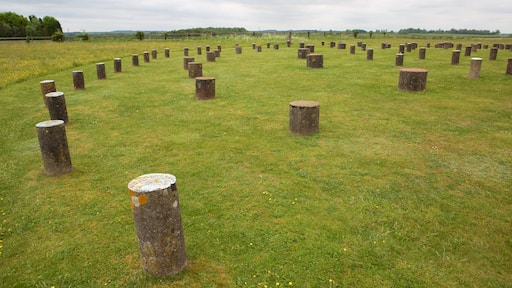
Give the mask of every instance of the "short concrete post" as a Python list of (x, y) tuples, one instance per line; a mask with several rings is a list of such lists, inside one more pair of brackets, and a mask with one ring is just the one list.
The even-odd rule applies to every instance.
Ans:
[(493, 61), (497, 59), (498, 49), (497, 47), (494, 47), (490, 49), (490, 53), (489, 60)]
[(399, 53), (404, 54), (405, 52), (405, 46), (407, 45), (403, 44), (399, 44)]
[(307, 67), (312, 68), (323, 68), (323, 54), (315, 54), (311, 53), (306, 56)]
[(84, 76), (83, 71), (81, 70), (75, 70), (77, 71), (72, 71), (74, 87), (74, 89), (78, 90), (82, 90), (85, 89)]
[(221, 56), (221, 50), (216, 49), (218, 50), (213, 50), (214, 54), (215, 52), (215, 57), (218, 58)]
[(305, 45), (305, 43), (304, 42), (300, 42), (299, 44), (299, 48), (306, 48)]
[(49, 120), (47, 121), (36, 123), (36, 128), (44, 167), (43, 172), (49, 175), (58, 175), (67, 173), (73, 170), (70, 157), (66, 134), (64, 122), (63, 120)]
[(414, 68), (404, 68), (400, 70), (398, 88), (403, 91), (407, 91), (418, 92), (426, 90), (427, 77), (428, 71), (424, 69)]
[(57, 91), (56, 90), (55, 81), (53, 80), (42, 80), (44, 81), (40, 81), (40, 87), (43, 99), (43, 101), (45, 104), (45, 106), (47, 106), (46, 99), (45, 95), (48, 93)]
[(309, 135), (317, 133), (319, 129), (319, 111), (320, 105), (318, 102), (312, 101), (299, 100), (289, 103), (289, 128), (290, 132), (295, 134), (302, 135)]
[(139, 55), (137, 54), (132, 54), (132, 66), (139, 66)]
[(362, 51), (366, 51), (367, 47), (367, 44), (366, 43), (362, 43), (361, 46), (360, 45)]
[(185, 47), (184, 50), (184, 56), (189, 56), (189, 48)]
[(471, 58), (470, 65), (470, 70), (468, 76), (468, 78), (473, 79), (480, 78), (480, 73), (482, 62), (482, 58), (478, 58), (474, 57), (476, 58)]
[(350, 48), (350, 54), (355, 54), (356, 50), (356, 46), (355, 45), (351, 45)]
[(279, 44), (274, 44), (273, 46), (275, 50), (279, 50)]
[(419, 58), (420, 60), (424, 60), (426, 57), (426, 48), (424, 47), (420, 47), (419, 52)]
[(175, 176), (170, 174), (156, 173), (142, 175), (129, 182), (128, 189), (134, 220), (135, 227), (143, 270), (147, 273), (159, 277), (164, 277), (178, 274), (183, 270), (187, 262), (183, 229), (178, 193)]
[(164, 48), (164, 55), (166, 58), (170, 58), (170, 48)]
[(97, 76), (98, 80), (102, 80), (106, 79), (106, 72), (105, 63), (97, 63), (96, 66)]
[(398, 53), (397, 55), (396, 53), (395, 66), (403, 66), (404, 60), (404, 54), (400, 53)]
[(122, 71), (122, 59), (120, 58), (114, 58), (114, 72), (117, 73), (121, 73)]
[(157, 59), (157, 51), (158, 50), (154, 49), (152, 51), (152, 59)]
[(211, 77), (196, 77), (196, 99), (201, 100), (207, 100), (215, 98), (215, 78)]
[(260, 45), (256, 46), (256, 52), (262, 52), (262, 47), (263, 46)]
[(374, 50), (373, 48), (368, 48), (366, 52), (368, 53), (366, 53), (367, 55), (367, 60), (371, 60), (369, 61), (373, 60)]
[(208, 44), (206, 47), (206, 52), (209, 52), (211, 48), (210, 47)]
[(203, 76), (202, 73), (202, 63), (200, 62), (189, 62), (188, 64), (189, 78), (194, 78)]
[(183, 66), (184, 70), (188, 70), (189, 66), (187, 65), (191, 62), (194, 62), (195, 59), (192, 57), (184, 57), (183, 60)]
[(220, 44), (217, 45), (217, 49), (219, 52), (219, 54), (222, 50), (222, 48)]
[(291, 47), (291, 42), (292, 41), (288, 40), (287, 39), (286, 44), (288, 48)]
[(339, 43), (338, 44), (338, 49), (346, 49), (346, 43), (341, 42)]
[(64, 94), (63, 92), (51, 92), (46, 94), (46, 101), (48, 105), (48, 109), (51, 121), (52, 120), (63, 120), (66, 125), (69, 121), (68, 116), (66, 104)]
[(310, 52), (309, 48), (298, 48), (298, 59), (306, 59), (306, 57)]
[(148, 51), (144, 51), (143, 54), (144, 61), (145, 63), (149, 63), (150, 61), (149, 53)]
[(202, 55), (202, 47), (201, 46), (197, 46), (197, 55)]
[(305, 48), (309, 48), (310, 52), (310, 53), (314, 53), (315, 51), (315, 46), (311, 44), (307, 44), (309, 45), (305, 45)]
[(453, 50), (452, 52), (451, 65), (458, 65), (460, 62), (460, 57), (461, 51), (459, 50)]
[(508, 58), (508, 62), (506, 70), (506, 75), (512, 75), (512, 58)]
[(240, 46), (236, 46), (235, 49), (235, 53), (238, 54), (242, 54), (242, 47)]
[(464, 56), (471, 56), (472, 48), (472, 46), (467, 46), (466, 45), (465, 50)]
[(267, 42), (267, 49), (270, 48), (271, 44), (270, 42)]
[(207, 62), (214, 62), (216, 61), (215, 52), (213, 51), (208, 51), (207, 54)]

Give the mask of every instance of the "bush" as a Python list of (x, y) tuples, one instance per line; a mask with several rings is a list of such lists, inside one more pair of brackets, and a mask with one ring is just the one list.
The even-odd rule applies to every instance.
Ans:
[(64, 42), (65, 38), (65, 37), (64, 33), (60, 32), (56, 32), (51, 36), (51, 40), (55, 42)]

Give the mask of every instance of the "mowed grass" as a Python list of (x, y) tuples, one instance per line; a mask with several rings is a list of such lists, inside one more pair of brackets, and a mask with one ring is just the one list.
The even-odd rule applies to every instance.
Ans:
[[(291, 49), (286, 47), (284, 37), (252, 38), (243, 37), (174, 41), (63, 43), (23, 43), (6, 46), (8, 52), (43, 49), (43, 45), (52, 45), (53, 55), (85, 55), (80, 65), (69, 63), (56, 70), (7, 83), (1, 90), (0, 167), (0, 287), (413, 287), (512, 287), (512, 236), (512, 100), (512, 77), (504, 74), (511, 51), (499, 50), (497, 61), (488, 61), (489, 50), (480, 50), (471, 56), (483, 57), (481, 79), (467, 79), (470, 57), (461, 57), (461, 65), (451, 66), (451, 49), (427, 49), (426, 60), (418, 60), (418, 50), (405, 54), (405, 66), (428, 69), (427, 91), (415, 94), (397, 90), (399, 67), (394, 67), (398, 44), (415, 41), (421, 46), (443, 40), (403, 39), (363, 39), (375, 52), (373, 61), (366, 60), (366, 54), (358, 48), (355, 56), (327, 45), (336, 39), (294, 39)], [(188, 259), (187, 268), (177, 276), (161, 279), (148, 276), (142, 271), (127, 189), (127, 182), (145, 173), (172, 173), (177, 179)], [(45, 176), (34, 125), (50, 117), (41, 99), (39, 80), (54, 79), (58, 90), (65, 93), (70, 123), (66, 128), (74, 172), (57, 177)], [(301, 137), (288, 132), (289, 103), (295, 100), (320, 101), (320, 130), (316, 135)], [(196, 101), (194, 82), (183, 68), (183, 47), (203, 65), (203, 75), (216, 77), (216, 100)], [(297, 59), (298, 42), (315, 45), (316, 53), (324, 54), (324, 69), (308, 69), (304, 60)], [(86, 90), (73, 90), (71, 70), (84, 70)], [(206, 63), (205, 45), (215, 48), (222, 44), (221, 58)], [(95, 62), (106, 61), (108, 80), (96, 80)], [(158, 58), (144, 64), (142, 52), (158, 48)], [(123, 57), (123, 73), (113, 73), (113, 57)], [(140, 54), (140, 67), (131, 66), (132, 53)], [(266, 49), (266, 42), (280, 43), (280, 50)], [(251, 49), (252, 42), (264, 46), (260, 54)], [(381, 41), (392, 42), (392, 49), (381, 50)], [(483, 40), (483, 44), (501, 43), (511, 39)], [(235, 55), (235, 41), (243, 47), (242, 55)], [(105, 44), (104, 57), (92, 53)], [(171, 58), (164, 58), (163, 48), (171, 47)], [(197, 55), (195, 47), (203, 46), (203, 55)], [(56, 56), (50, 65), (63, 65)], [(348, 44), (356, 44), (357, 39), (343, 39)], [(461, 40), (465, 45), (477, 40)]]

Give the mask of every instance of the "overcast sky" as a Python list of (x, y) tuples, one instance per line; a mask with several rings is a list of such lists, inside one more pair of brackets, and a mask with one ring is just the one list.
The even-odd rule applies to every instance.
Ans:
[(499, 30), (503, 33), (512, 33), (512, 0), (496, 0), (488, 2), (480, 0), (322, 0), (150, 0), (0, 0), (0, 12), (13, 12), (25, 16), (34, 15), (38, 17), (53, 16), (60, 22), (64, 32), (98, 32), (120, 30), (166, 31), (198, 27), (243, 27), (250, 31), (271, 29), (284, 30), (293, 30), (306, 29), (327, 31), (353, 29), (397, 31), (403, 28), (418, 28), (430, 30), (448, 30), (452, 28), (459, 29)]

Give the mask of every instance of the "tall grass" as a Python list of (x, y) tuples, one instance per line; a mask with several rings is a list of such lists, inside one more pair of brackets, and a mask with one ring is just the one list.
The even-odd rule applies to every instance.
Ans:
[[(470, 58), (462, 58), (459, 66), (450, 65), (451, 49), (427, 49), (427, 60), (418, 60), (417, 50), (405, 55), (405, 66), (429, 70), (426, 92), (408, 93), (397, 90), (399, 68), (393, 65), (398, 45), (411, 39), (391, 39), (393, 49), (380, 50), (380, 39), (364, 39), (375, 50), (374, 61), (367, 61), (365, 53), (359, 50), (353, 56), (347, 51), (320, 45), (321, 39), (295, 38), (291, 49), (286, 47), (284, 38), (191, 39), (179, 42), (147, 41), (128, 43), (8, 44), (9, 53), (32, 60), (33, 52), (51, 45), (54, 55), (76, 55), (75, 62), (53, 60), (44, 66), (60, 67), (41, 74), (31, 74), (5, 82), (0, 99), (2, 109), (0, 135), (0, 218), (0, 287), (454, 287), (511, 287), (512, 278), (509, 267), (512, 260), (511, 171), (512, 77), (504, 74), (509, 51), (499, 50), (498, 61), (487, 61), (489, 50), (480, 50), (473, 55), (484, 58), (480, 79), (467, 79)], [(189, 264), (183, 273), (167, 279), (155, 279), (142, 273), (126, 184), (141, 174), (157, 172), (177, 175)], [(48, 118), (39, 90), (39, 80), (54, 79), (58, 90), (65, 93), (71, 125), (66, 126), (74, 172), (56, 178), (41, 174), (42, 165), (34, 125)], [(307, 138), (288, 133), (288, 103), (299, 99), (320, 101), (320, 132)], [(194, 83), (182, 66), (182, 47), (188, 47), (196, 60), (203, 62), (203, 75), (216, 77), (216, 100), (200, 101), (194, 100)], [(324, 69), (310, 69), (296, 56), (299, 41), (315, 44), (317, 52), (324, 54)], [(158, 48), (159, 58), (132, 68), (128, 55)], [(206, 62), (206, 55), (196, 55), (194, 47), (221, 44), (223, 52), (216, 62)], [(84, 69), (86, 90), (73, 91), (71, 70)], [(107, 62), (107, 80), (96, 80), (94, 62)], [(251, 49), (252, 42), (266, 47), (266, 42), (280, 43), (280, 50), (264, 49), (260, 54)], [(123, 72), (114, 74), (111, 58), (123, 56)], [(235, 41), (244, 47), (241, 55), (234, 54)], [(171, 47), (171, 59), (163, 58), (164, 47)], [(355, 45), (356, 39), (342, 40)]]

